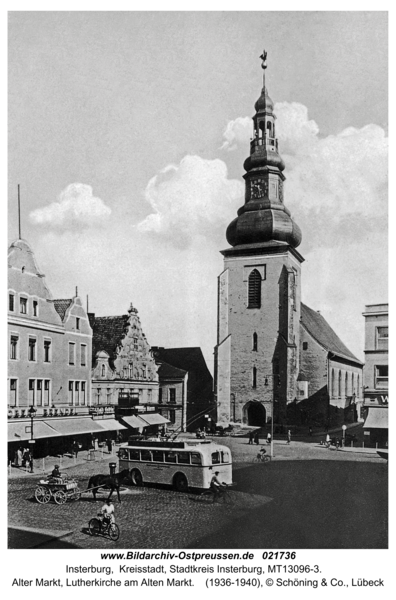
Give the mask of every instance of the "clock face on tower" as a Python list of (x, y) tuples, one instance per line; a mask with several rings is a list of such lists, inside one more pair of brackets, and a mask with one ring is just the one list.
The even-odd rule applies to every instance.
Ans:
[(255, 178), (250, 180), (250, 199), (258, 199), (264, 197), (268, 194), (268, 185), (267, 181), (263, 178)]

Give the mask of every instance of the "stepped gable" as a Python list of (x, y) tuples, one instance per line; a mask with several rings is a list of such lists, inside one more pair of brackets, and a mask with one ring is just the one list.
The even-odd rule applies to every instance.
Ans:
[(96, 353), (102, 350), (106, 351), (110, 358), (109, 361), (112, 367), (117, 356), (117, 350), (120, 345), (121, 341), (125, 336), (128, 330), (129, 324), (129, 314), (125, 314), (120, 316), (100, 317), (96, 317), (90, 316), (90, 320), (93, 331), (93, 350), (92, 355), (95, 362)]
[(301, 323), (312, 337), (328, 351), (341, 357), (346, 358), (361, 365), (363, 363), (356, 358), (345, 345), (324, 318), (321, 314), (302, 303), (301, 304)]
[(54, 299), (53, 301), (56, 312), (58, 313), (63, 323), (68, 307), (69, 308), (73, 301), (73, 299)]

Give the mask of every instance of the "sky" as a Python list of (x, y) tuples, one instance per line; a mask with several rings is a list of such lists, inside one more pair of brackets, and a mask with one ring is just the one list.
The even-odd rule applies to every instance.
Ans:
[(266, 83), (275, 107), (280, 153), (286, 164), (284, 202), (302, 231), (302, 300), (325, 317), (351, 351), (362, 360), (364, 345), (364, 305), (387, 302), (387, 175), (388, 162), (387, 16), (386, 12), (263, 12), (9, 12), (9, 149), (8, 206), (9, 242), (18, 237), (17, 184), (21, 185), (22, 235), (31, 245), (54, 298), (73, 297), (76, 285), (80, 296), (89, 296), (89, 310), (99, 316), (125, 314), (131, 302), (138, 310), (149, 344), (169, 347), (200, 346), (212, 371), (217, 327), (217, 277), (224, 268), (220, 251), (228, 246), (224, 232), (244, 200), (243, 161), (248, 156), (255, 102), (260, 95), (262, 80), (260, 53), (268, 51)]

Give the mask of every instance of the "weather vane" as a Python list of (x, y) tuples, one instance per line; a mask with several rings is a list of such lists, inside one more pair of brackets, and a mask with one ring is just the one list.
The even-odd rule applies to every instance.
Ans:
[(264, 71), (267, 67), (266, 63), (267, 57), (267, 53), (264, 49), (263, 52), (261, 56), (259, 57), (262, 59), (262, 63), (261, 66)]

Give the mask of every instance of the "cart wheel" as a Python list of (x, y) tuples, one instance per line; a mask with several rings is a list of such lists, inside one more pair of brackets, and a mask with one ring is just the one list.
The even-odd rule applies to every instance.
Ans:
[[(47, 489), (41, 486), (38, 486), (35, 491), (35, 498), (38, 503), (46, 503), (48, 502), (50, 498), (50, 494)], [(45, 499), (47, 494), (47, 492), (49, 496), (48, 500)]]
[(109, 530), (109, 534), (110, 538), (114, 541), (117, 541), (119, 538), (120, 532), (119, 528), (117, 524), (114, 523), (110, 525)]
[(57, 504), (61, 505), (65, 503), (67, 499), (66, 493), (64, 491), (60, 490), (58, 490), (54, 495), (54, 499)]
[(101, 522), (99, 519), (95, 518), (94, 518), (89, 521), (88, 527), (91, 535), (95, 536), (99, 535), (99, 534), (101, 530)]

